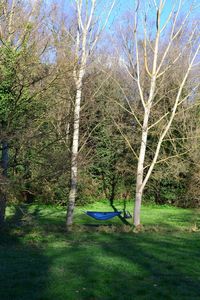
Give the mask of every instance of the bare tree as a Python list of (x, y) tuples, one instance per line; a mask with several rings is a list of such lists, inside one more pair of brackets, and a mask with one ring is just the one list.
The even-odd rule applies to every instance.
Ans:
[[(155, 166), (159, 161), (158, 159), (161, 147), (165, 138), (169, 131), (176, 114), (178, 108), (185, 100), (191, 97), (198, 85), (197, 81), (190, 80), (190, 84), (187, 83), (193, 70), (199, 63), (199, 31), (198, 23), (193, 20), (192, 13), (195, 8), (194, 2), (188, 10), (183, 10), (183, 0), (176, 1), (171, 7), (170, 11), (168, 11), (165, 0), (154, 1), (147, 2), (145, 7), (140, 7), (139, 0), (136, 4), (132, 36), (134, 43), (134, 47), (130, 49), (130, 43), (124, 38), (125, 49), (129, 64), (126, 69), (131, 79), (137, 87), (139, 100), (140, 101), (143, 113), (142, 122), (136, 117), (135, 113), (131, 111), (139, 125), (141, 129), (141, 140), (138, 158), (136, 181), (136, 190), (134, 216), (134, 226), (140, 225), (140, 218), (141, 206), (144, 189), (153, 171)], [(171, 107), (156, 118), (152, 118), (153, 112), (165, 97), (169, 90), (163, 91), (162, 97), (158, 101), (159, 90), (170, 77), (176, 68), (180, 68), (181, 64), (181, 69), (178, 80), (178, 84), (173, 93), (173, 98), (170, 102)], [(146, 163), (148, 144), (148, 138), (151, 130), (157, 128), (159, 127), (158, 139), (152, 154), (152, 158), (150, 162)], [(194, 22), (191, 26), (187, 26), (189, 20)], [(187, 92), (184, 91), (187, 85)], [(143, 33), (140, 29), (143, 28)]]
[(71, 180), (69, 198), (68, 206), (67, 210), (66, 223), (68, 229), (72, 225), (73, 219), (73, 213), (74, 209), (77, 190), (78, 176), (78, 161), (79, 139), (80, 116), (82, 95), (84, 81), (84, 77), (87, 70), (88, 63), (91, 58), (94, 49), (98, 41), (108, 22), (108, 21), (116, 0), (112, 1), (105, 18), (104, 21), (100, 20), (97, 16), (100, 9), (97, 5), (97, 1), (95, 0), (86, 1), (82, 0), (75, 0), (76, 10), (76, 24), (77, 28), (75, 42), (76, 42), (75, 49), (75, 60), (76, 62), (73, 74), (75, 84), (76, 88), (76, 94), (74, 106), (73, 137), (72, 143), (71, 158)]

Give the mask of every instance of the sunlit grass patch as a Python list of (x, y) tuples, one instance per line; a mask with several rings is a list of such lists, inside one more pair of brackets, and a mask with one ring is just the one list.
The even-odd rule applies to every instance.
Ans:
[[(187, 210), (170, 207), (143, 206), (142, 211), (143, 226), (139, 232), (134, 232), (133, 226), (126, 226), (117, 218), (101, 223), (90, 218), (82, 213), (83, 207), (77, 207), (75, 211), (75, 220), (74, 231), (70, 233), (65, 232), (65, 207), (52, 207), (38, 204), (29, 206), (24, 204), (22, 207), (8, 208), (8, 225), (1, 234), (0, 245), (0, 299), (7, 300), (50, 300), (55, 299), (64, 300), (68, 299), (83, 300), (95, 299), (99, 300), (136, 299), (141, 300), (168, 299), (177, 300), (198, 299), (200, 287), (200, 260), (199, 256), (200, 240), (200, 232), (198, 231), (199, 217), (197, 210)], [(109, 210), (106, 202), (96, 204), (96, 210)], [(85, 208), (95, 210), (94, 204)], [(128, 209), (132, 206), (130, 202)]]

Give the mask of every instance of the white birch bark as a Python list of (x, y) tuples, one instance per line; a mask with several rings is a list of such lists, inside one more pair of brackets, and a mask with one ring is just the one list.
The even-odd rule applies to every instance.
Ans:
[(74, 68), (74, 77), (76, 88), (76, 93), (74, 109), (73, 137), (72, 141), (71, 160), (71, 177), (69, 197), (68, 204), (66, 220), (66, 224), (68, 229), (72, 225), (73, 219), (73, 215), (77, 190), (78, 178), (77, 179), (78, 169), (78, 158), (79, 138), (80, 116), (81, 105), (82, 93), (83, 78), (85, 74), (88, 54), (86, 47), (86, 42), (88, 33), (89, 25), (87, 30), (87, 26), (83, 28), (82, 43), (80, 40), (80, 27), (83, 27), (80, 13), (78, 13), (79, 22), (77, 36), (77, 40), (76, 49), (77, 57), (81, 47), (82, 49), (80, 61), (80, 67), (78, 71)]
[[(140, 219), (142, 199), (144, 189), (151, 175), (157, 161), (163, 140), (170, 128), (174, 119), (179, 103), (182, 102), (181, 95), (191, 70), (199, 53), (199, 45), (196, 46), (196, 50), (193, 48), (189, 63), (179, 87), (171, 110), (171, 114), (168, 121), (162, 131), (158, 140), (154, 156), (145, 177), (144, 175), (145, 161), (147, 142), (148, 136), (148, 132), (154, 125), (158, 124), (161, 120), (167, 116), (167, 113), (153, 124), (149, 125), (149, 119), (153, 102), (156, 92), (157, 79), (165, 73), (172, 65), (165, 67), (163, 71), (160, 71), (164, 64), (164, 61), (171, 47), (173, 42), (181, 31), (188, 17), (190, 12), (188, 12), (176, 33), (175, 32), (176, 23), (182, 4), (182, 0), (179, 1), (178, 9), (175, 15), (171, 31), (169, 42), (161, 57), (160, 61), (158, 64), (159, 48), (159, 43), (162, 32), (172, 18), (173, 10), (162, 27), (161, 25), (160, 18), (166, 1), (160, 0), (158, 7), (155, 1), (155, 4), (157, 17), (156, 18), (156, 25), (157, 29), (154, 47), (153, 50), (153, 56), (152, 71), (149, 70), (147, 54), (146, 48), (147, 46), (146, 25), (144, 20), (144, 65), (147, 73), (150, 78), (149, 96), (146, 100), (141, 87), (140, 74), (140, 67), (141, 61), (138, 54), (137, 43), (138, 43), (137, 34), (137, 30), (135, 30), (136, 56), (137, 70), (138, 74), (137, 78), (133, 78), (137, 83), (140, 97), (144, 110), (143, 124), (142, 129), (140, 151), (138, 161), (136, 180), (136, 189), (134, 213), (134, 219), (133, 221), (135, 226), (140, 226)], [(188, 42), (192, 44), (192, 40), (195, 30), (194, 28)], [(180, 52), (172, 63), (175, 64), (181, 56)]]
[(78, 181), (77, 177), (78, 167), (78, 157), (79, 137), (79, 133), (80, 115), (81, 101), (82, 89), (82, 85), (80, 85), (78, 89), (77, 89), (75, 102), (74, 117), (74, 122), (72, 147), (71, 162), (71, 183), (68, 203), (67, 216), (66, 222), (68, 227), (72, 225), (73, 217), (73, 213), (74, 209), (77, 190), (77, 185)]
[[(66, 220), (66, 224), (68, 231), (73, 223), (73, 214), (74, 210), (77, 191), (78, 177), (78, 162), (79, 140), (80, 115), (82, 95), (83, 80), (87, 67), (88, 58), (94, 49), (99, 39), (101, 34), (105, 27), (108, 21), (111, 12), (114, 6), (115, 0), (112, 3), (108, 12), (107, 17), (104, 23), (99, 28), (95, 34), (95, 38), (90, 38), (92, 37), (94, 22), (94, 17), (96, 6), (96, 0), (86, 1), (84, 8), (84, 1), (80, 0), (76, 0), (77, 16), (77, 24), (78, 26), (76, 40), (76, 59), (79, 64), (74, 69), (74, 77), (76, 88), (76, 93), (74, 111), (73, 136), (72, 142), (71, 161), (71, 178), (70, 189), (67, 212)], [(91, 5), (89, 7), (89, 1)], [(82, 19), (82, 14), (84, 16)]]
[[(139, 90), (144, 108), (144, 117), (143, 121), (141, 141), (139, 158), (138, 159), (138, 163), (136, 181), (136, 193), (135, 197), (134, 220), (134, 225), (137, 226), (140, 224), (140, 215), (142, 199), (143, 192), (144, 188), (142, 184), (143, 184), (143, 180), (144, 166), (146, 150), (147, 145), (148, 131), (149, 118), (150, 114), (155, 91), (156, 87), (156, 74), (158, 55), (159, 44), (160, 34), (160, 20), (162, 0), (159, 7), (157, 11), (157, 31), (155, 40), (155, 44), (153, 62), (150, 84), (149, 98), (146, 103), (140, 85), (140, 79), (138, 76), (138, 82)], [(137, 59), (138, 73), (139, 71), (139, 63), (140, 65), (138, 54)], [(137, 37), (135, 32), (136, 46), (137, 44)]]

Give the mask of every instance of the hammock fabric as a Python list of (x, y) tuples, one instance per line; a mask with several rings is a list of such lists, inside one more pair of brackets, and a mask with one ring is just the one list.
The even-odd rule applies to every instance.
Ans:
[(84, 212), (89, 216), (97, 220), (107, 220), (111, 219), (116, 216), (118, 216), (122, 213), (121, 211), (117, 212), (101, 212), (89, 211)]

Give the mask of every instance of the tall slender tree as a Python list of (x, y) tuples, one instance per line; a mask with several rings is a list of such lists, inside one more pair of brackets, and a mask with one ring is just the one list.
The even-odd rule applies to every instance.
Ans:
[[(181, 104), (193, 95), (198, 85), (197, 81), (191, 79), (194, 69), (199, 63), (199, 24), (195, 20), (193, 13), (195, 9), (195, 1), (191, 4), (190, 8), (184, 6), (183, 0), (176, 1), (170, 8), (165, 0), (155, 0), (153, 1), (147, 1), (143, 7), (140, 1), (136, 1), (132, 33), (127, 33), (128, 39), (124, 36), (123, 37), (128, 65), (126, 65), (126, 70), (138, 91), (137, 98), (139, 99), (142, 115), (137, 116), (137, 112), (133, 110), (131, 111), (141, 130), (141, 137), (139, 153), (136, 157), (138, 161), (136, 179), (136, 189), (134, 215), (134, 222), (135, 226), (140, 225), (141, 204), (144, 190), (155, 166), (159, 161), (158, 159), (162, 144), (171, 127), (177, 111)], [(147, 162), (148, 146), (148, 140), (152, 131), (157, 128), (158, 138), (154, 145), (151, 155), (151, 160)], [(166, 100), (167, 94), (171, 94), (170, 106), (155, 118), (153, 114), (158, 106)], [(179, 77), (178, 84), (172, 94), (169, 85), (165, 84), (171, 75), (177, 73)], [(158, 100), (161, 88), (164, 94)], [(181, 67), (181, 73), (176, 71)], [(189, 20), (191, 21), (191, 26), (188, 26)], [(132, 103), (129, 103), (130, 108)], [(132, 41), (130, 40), (131, 35)]]
[[(141, 141), (138, 159), (134, 216), (134, 222), (135, 226), (140, 225), (140, 215), (143, 192), (146, 185), (158, 160), (159, 155), (162, 144), (165, 137), (167, 135), (175, 117), (179, 105), (185, 101), (195, 90), (197, 86), (196, 81), (188, 86), (187, 94), (183, 93), (194, 66), (198, 65), (199, 51), (198, 28), (197, 23), (190, 28), (186, 25), (195, 8), (193, 3), (188, 11), (183, 10), (183, 0), (176, 1), (168, 13), (168, 18), (164, 12), (166, 9), (166, 1), (160, 0), (158, 1), (148, 2), (148, 6), (149, 12), (145, 12), (144, 6), (142, 9), (144, 13), (140, 14), (140, 4), (138, 0), (136, 7), (134, 21), (134, 26), (135, 60), (129, 56), (130, 61), (135, 73), (127, 69), (130, 76), (137, 84), (139, 96), (143, 110), (143, 120), (141, 126)], [(153, 110), (157, 104), (157, 97), (160, 86), (160, 82), (165, 82), (170, 74), (176, 70), (185, 59), (185, 63), (182, 66), (182, 73), (179, 79), (179, 84), (174, 94), (170, 109), (156, 119), (152, 123), (151, 116)], [(145, 165), (145, 159), (147, 154), (148, 140), (149, 134), (152, 128), (154, 128), (159, 124), (161, 128), (151, 162)], [(155, 32), (154, 37), (152, 42), (152, 29), (147, 22), (154, 16)], [(143, 36), (141, 42), (141, 27), (139, 21), (142, 17)], [(181, 11), (184, 15), (180, 22), (180, 17)], [(174, 48), (176, 51), (173, 57), (171, 55)], [(177, 52), (176, 44), (180, 45)]]
[(73, 74), (75, 84), (76, 88), (76, 93), (74, 105), (73, 137), (72, 141), (71, 160), (71, 180), (69, 197), (66, 220), (66, 223), (68, 230), (72, 224), (73, 220), (73, 213), (75, 205), (75, 201), (76, 197), (78, 180), (78, 161), (79, 139), (80, 116), (82, 95), (83, 91), (84, 79), (87, 69), (89, 61), (92, 57), (93, 52), (100, 38), (100, 37), (106, 26), (115, 3), (116, 0), (112, 1), (105, 18), (104, 21), (99, 19), (97, 16), (100, 12), (97, 11), (101, 9), (97, 5), (97, 1), (95, 0), (86, 1), (80, 0), (75, 0), (76, 8), (76, 25), (77, 27), (75, 41), (76, 39), (75, 50), (75, 62), (76, 62)]

